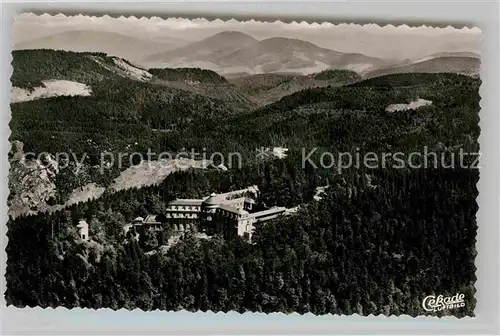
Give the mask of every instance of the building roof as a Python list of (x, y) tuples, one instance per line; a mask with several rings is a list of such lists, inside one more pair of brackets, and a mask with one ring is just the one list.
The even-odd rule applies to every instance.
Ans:
[(235, 207), (231, 205), (227, 204), (221, 204), (220, 207), (220, 209), (233, 213), (238, 214), (239, 212), (238, 208)]
[(220, 204), (220, 198), (216, 197), (219, 196), (214, 193), (212, 193), (208, 198), (203, 201), (203, 204), (206, 205), (216, 205)]
[(77, 225), (78, 228), (81, 228), (89, 225), (88, 224), (85, 220), (80, 220)]
[(221, 203), (220, 208), (224, 210), (235, 214), (244, 215), (248, 215), (249, 213), (249, 212), (242, 209), (237, 209), (239, 208), (226, 204), (222, 204)]
[[(198, 206), (203, 204), (209, 206), (218, 205), (225, 202), (230, 202), (235, 200), (235, 198), (229, 199), (228, 198), (244, 194), (245, 193), (254, 193), (254, 194), (258, 191), (257, 186), (252, 186), (245, 189), (237, 190), (219, 194), (213, 193), (209, 196), (204, 199), (177, 199), (172, 201), (167, 204), (170, 205), (191, 205)], [(253, 199), (246, 197), (245, 198), (244, 202), (249, 203), (256, 203)], [(238, 198), (244, 198), (243, 197)]]
[(203, 203), (203, 199), (177, 199), (168, 203), (168, 205), (200, 205)]
[(244, 202), (245, 198), (243, 197), (239, 197), (241, 198), (225, 199), (220, 201), (221, 204), (227, 204), (229, 205), (241, 202)]
[(241, 195), (246, 193), (250, 193), (254, 194), (254, 195), (258, 193), (258, 186), (254, 185), (255, 186), (250, 186), (244, 189), (237, 190), (224, 193), (218, 195), (218, 196), (223, 198), (226, 199), (229, 197), (231, 197), (237, 195)]
[(269, 209), (257, 212), (251, 214), (251, 216), (256, 218), (270, 215), (277, 214), (285, 212), (286, 208), (284, 207), (274, 207)]
[(245, 198), (244, 202), (246, 203), (255, 204), (256, 202), (255, 200), (251, 198), (245, 197)]
[(143, 222), (144, 220), (144, 218), (142, 217), (136, 217), (134, 220), (134, 222)]
[(156, 215), (149, 215), (145, 218), (144, 222), (147, 223), (158, 223), (158, 221), (156, 219)]

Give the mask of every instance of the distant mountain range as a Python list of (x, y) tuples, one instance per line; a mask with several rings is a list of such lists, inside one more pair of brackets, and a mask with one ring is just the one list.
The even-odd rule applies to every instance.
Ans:
[(460, 51), (456, 52), (443, 52), (431, 54), (431, 55), (426, 58), (446, 57), (464, 57), (475, 58), (479, 59), (482, 57), (478, 54), (473, 52), (463, 51)]
[(214, 63), (228, 55), (248, 45), (251, 45), (259, 41), (248, 35), (234, 31), (225, 31), (202, 40), (174, 50), (152, 54), (144, 58), (143, 61), (148, 62), (206, 62), (214, 62)]
[(135, 62), (150, 54), (178, 48), (187, 43), (183, 40), (178, 38), (164, 38), (160, 41), (154, 40), (145, 40), (113, 32), (82, 30), (76, 30), (72, 31), (68, 31), (36, 39), (19, 43), (14, 45), (14, 50), (29, 49), (47, 49), (62, 50), (80, 52), (101, 52), (109, 54), (111, 56), (117, 56)]
[(384, 75), (402, 73), (453, 73), (462, 74), (470, 76), (478, 76), (480, 71), (480, 57), (452, 56), (450, 52), (450, 56), (443, 56), (431, 57), (411, 63), (397, 66), (379, 69), (370, 72), (365, 75), (365, 77), (376, 77)]
[(226, 31), (178, 49), (154, 54), (144, 58), (141, 63), (145, 66), (166, 67), (198, 67), (213, 70), (224, 75), (237, 73), (242, 74), (282, 73), (290, 72), (300, 74), (309, 74), (332, 68), (339, 69), (347, 69), (360, 72), (389, 65), (385, 60), (354, 53), (343, 53), (319, 47), (314, 44), (302, 40), (280, 37), (271, 38), (259, 41), (248, 35), (240, 32)]
[(323, 48), (309, 42), (293, 38), (277, 37), (260, 40), (238, 31), (223, 31), (197, 42), (189, 43), (181, 38), (171, 37), (153, 38), (145, 40), (113, 32), (78, 30), (73, 30), (16, 44), (13, 49), (46, 49), (93, 52), (102, 52), (112, 56), (122, 57), (143, 68), (196, 68), (212, 70), (228, 78), (233, 78), (259, 74), (276, 74), (302, 76), (317, 73), (329, 69), (341, 69), (354, 71), (362, 77), (374, 77), (388, 74), (413, 72), (430, 73), (450, 72), (475, 76), (479, 75), (480, 56), (472, 52), (440, 52), (418, 59), (400, 61), (386, 60), (357, 53), (345, 53)]

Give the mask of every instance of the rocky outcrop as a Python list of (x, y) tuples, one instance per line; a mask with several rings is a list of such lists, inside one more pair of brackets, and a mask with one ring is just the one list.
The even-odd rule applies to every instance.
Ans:
[(9, 188), (10, 194), (8, 199), (9, 215), (14, 216), (25, 214), (34, 213), (46, 208), (55, 201), (56, 193), (56, 187), (53, 180), (58, 171), (58, 163), (49, 155), (40, 156), (40, 158), (26, 158), (23, 149), (23, 144), (19, 141), (14, 141), (11, 146), (11, 150), (9, 154), (10, 161), (9, 184)]
[[(10, 194), (8, 199), (9, 215), (13, 217), (45, 211), (56, 211), (77, 203), (89, 201), (91, 199), (100, 197), (107, 189), (93, 182), (86, 183), (71, 191), (62, 204), (55, 204), (59, 195), (54, 179), (59, 172), (59, 166), (51, 155), (45, 155), (38, 158), (26, 158), (23, 149), (23, 144), (19, 141), (14, 141), (9, 156), (10, 160), (9, 185)], [(171, 173), (192, 168), (199, 169), (206, 169), (213, 162), (205, 160), (196, 160), (185, 158), (178, 158), (147, 162), (144, 161), (121, 172), (107, 190), (114, 192), (131, 188), (139, 188), (160, 183)], [(75, 170), (74, 174), (79, 174)]]

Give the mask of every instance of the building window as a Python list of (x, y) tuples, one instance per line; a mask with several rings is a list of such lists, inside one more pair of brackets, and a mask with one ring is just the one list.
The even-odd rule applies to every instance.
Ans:
[(86, 238), (85, 234), (82, 234), (82, 239), (85, 240)]

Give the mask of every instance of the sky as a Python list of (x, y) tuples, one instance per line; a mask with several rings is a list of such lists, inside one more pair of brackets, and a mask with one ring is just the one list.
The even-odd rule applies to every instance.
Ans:
[(481, 31), (477, 28), (467, 28), (457, 29), (449, 26), (445, 28), (436, 28), (425, 26), (415, 27), (386, 25), (382, 27), (371, 23), (367, 25), (295, 22), (285, 23), (280, 21), (270, 22), (251, 21), (240, 22), (233, 19), (228, 21), (217, 20), (173, 18), (164, 19), (158, 17), (146, 18), (126, 17), (113, 18), (107, 15), (100, 17), (79, 15), (66, 17), (63, 13), (53, 16), (45, 14), (39, 16), (30, 13), (19, 15), (15, 20), (13, 34), (13, 45), (67, 31), (82, 30), (105, 31), (114, 32), (146, 40), (157, 41), (176, 39), (185, 43), (197, 41), (222, 31), (232, 30), (246, 33), (258, 39), (262, 39), (278, 36), (302, 39), (323, 47), (342, 52), (353, 52), (388, 59), (418, 59), (434, 53), (463, 51), (480, 53)]

